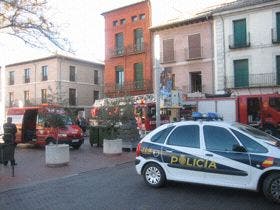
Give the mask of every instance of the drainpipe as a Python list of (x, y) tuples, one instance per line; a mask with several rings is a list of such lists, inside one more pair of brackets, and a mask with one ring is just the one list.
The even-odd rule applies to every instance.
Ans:
[(35, 78), (34, 87), (35, 91), (34, 91), (35, 105), (37, 105), (37, 67), (36, 63), (33, 62), (35, 73)]
[(225, 31), (224, 26), (225, 28), (224, 22), (224, 20), (221, 14), (220, 17), (222, 21), (222, 24), (223, 28), (222, 26), (223, 32), (223, 49), (224, 65), (224, 91), (226, 87), (226, 77), (227, 79), (226, 74), (227, 76), (226, 69), (226, 59), (225, 44)]

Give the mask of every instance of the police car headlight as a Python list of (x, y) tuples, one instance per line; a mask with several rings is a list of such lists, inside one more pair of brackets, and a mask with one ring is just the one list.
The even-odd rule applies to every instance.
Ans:
[(65, 133), (60, 133), (59, 132), (58, 137), (67, 137), (67, 134)]

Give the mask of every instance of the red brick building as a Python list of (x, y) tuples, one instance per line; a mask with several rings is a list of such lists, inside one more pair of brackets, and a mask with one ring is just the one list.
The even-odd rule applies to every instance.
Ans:
[(105, 19), (105, 60), (104, 83), (104, 91), (105, 97), (116, 97), (126, 95), (135, 95), (151, 93), (153, 92), (153, 79), (151, 60), (151, 35), (149, 28), (151, 25), (151, 5), (149, 0), (146, 0), (137, 2), (137, 3), (102, 13)]

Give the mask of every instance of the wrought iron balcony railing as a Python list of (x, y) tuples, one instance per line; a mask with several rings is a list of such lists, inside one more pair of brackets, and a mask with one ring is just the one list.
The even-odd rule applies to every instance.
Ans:
[(147, 46), (147, 44), (146, 43), (143, 43), (139, 44), (129, 45), (127, 48), (127, 54), (136, 54), (146, 52)]
[(242, 36), (239, 40), (233, 35), (229, 35), (229, 48), (232, 49), (243, 48), (250, 47), (250, 34), (249, 32), (245, 34), (243, 34), (243, 38)]
[(265, 87), (277, 85), (280, 85), (280, 81), (277, 78), (277, 77), (276, 73), (265, 73), (261, 74), (250, 74), (249, 73), (248, 78), (237, 78), (233, 76), (230, 76), (226, 77), (226, 88), (239, 88), (258, 87)]
[(274, 28), (271, 29), (272, 43), (276, 44), (279, 43), (280, 43), (280, 29)]
[(126, 55), (126, 50), (123, 46), (123, 48), (115, 48), (110, 50), (110, 57), (117, 57)]
[(104, 85), (104, 93), (107, 95), (127, 94), (133, 94), (133, 92), (140, 92), (149, 93), (153, 91), (153, 86), (152, 81), (148, 80), (143, 80), (139, 81), (125, 82), (121, 84), (112, 83), (108, 83)]
[(203, 57), (203, 47), (188, 47), (190, 48), (185, 48), (185, 59), (188, 60), (202, 59)]
[(176, 62), (175, 57), (175, 50), (168, 50), (166, 51), (161, 51), (160, 62), (163, 64), (167, 63), (171, 63)]

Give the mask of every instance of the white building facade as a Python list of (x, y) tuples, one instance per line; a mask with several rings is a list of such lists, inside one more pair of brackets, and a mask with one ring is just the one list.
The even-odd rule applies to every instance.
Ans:
[(224, 91), (229, 89), (237, 95), (255, 94), (280, 92), (280, 1), (266, 0), (255, 0), (253, 1), (238, 1), (233, 3), (227, 4), (223, 7), (217, 9), (213, 12), (214, 38), (215, 75), (215, 93), (224, 93)]

